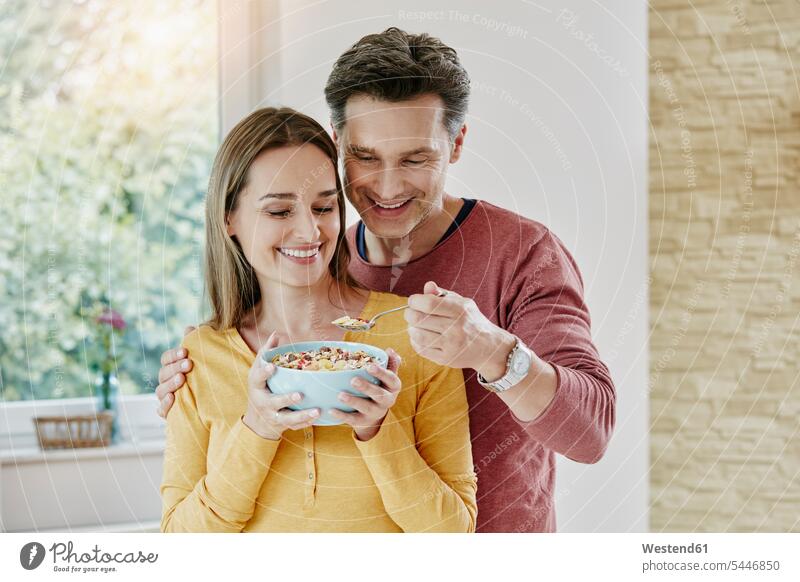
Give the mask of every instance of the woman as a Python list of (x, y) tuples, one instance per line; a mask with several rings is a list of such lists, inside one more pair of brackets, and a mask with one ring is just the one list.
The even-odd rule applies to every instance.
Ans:
[[(363, 290), (347, 273), (349, 254), (344, 237), (345, 209), (335, 146), (323, 128), (312, 119), (289, 109), (264, 108), (249, 115), (229, 133), (215, 159), (206, 205), (206, 285), (213, 313), (209, 321), (183, 339), (195, 362), (169, 414), (163, 478), (161, 531), (175, 532), (200, 531), (474, 531), (476, 512), (476, 478), (472, 465), (462, 371), (439, 366), (416, 355), (409, 342), (402, 313), (385, 316), (372, 332), (343, 332), (329, 323), (346, 313), (364, 318), (406, 302), (400, 296)], [(391, 357), (388, 369), (369, 370), (382, 384), (354, 383), (367, 399), (340, 394), (340, 400), (357, 412), (330, 411), (343, 423), (337, 426), (312, 426), (320, 410), (293, 411), (285, 407), (302, 402), (302, 394), (273, 395), (267, 385), (275, 366), (262, 364), (261, 352), (276, 345), (305, 340), (343, 340), (367, 343), (384, 348)]]

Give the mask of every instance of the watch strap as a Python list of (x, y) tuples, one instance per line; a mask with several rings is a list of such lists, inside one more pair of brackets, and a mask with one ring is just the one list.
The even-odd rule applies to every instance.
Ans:
[(509, 354), (506, 363), (506, 367), (505, 374), (500, 378), (493, 382), (487, 382), (485, 378), (479, 373), (477, 373), (477, 378), (480, 385), (493, 392), (502, 392), (508, 390), (519, 382), (523, 378), (517, 377), (511, 366), (516, 351), (523, 348), (520, 340), (516, 337), (516, 342)]

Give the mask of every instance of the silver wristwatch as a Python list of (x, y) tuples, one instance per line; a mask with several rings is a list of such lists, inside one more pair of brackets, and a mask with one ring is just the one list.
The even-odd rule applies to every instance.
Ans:
[(508, 357), (505, 374), (499, 379), (493, 382), (488, 382), (478, 373), (477, 377), (479, 384), (488, 390), (496, 393), (503, 392), (511, 388), (523, 380), (530, 370), (533, 360), (533, 354), (517, 337), (515, 346), (511, 351)]

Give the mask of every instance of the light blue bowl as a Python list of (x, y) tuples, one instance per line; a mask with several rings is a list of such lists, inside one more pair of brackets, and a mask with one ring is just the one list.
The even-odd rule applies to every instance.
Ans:
[[(350, 381), (356, 377), (361, 377), (378, 386), (381, 382), (368, 373), (365, 368), (352, 370), (329, 371), (299, 370), (276, 366), (276, 371), (267, 381), (269, 389), (275, 394), (302, 393), (304, 397), (299, 404), (288, 406), (294, 410), (302, 410), (319, 407), (321, 414), (313, 424), (321, 426), (339, 425), (343, 423), (326, 412), (333, 407), (348, 412), (354, 412), (353, 408), (347, 406), (337, 398), (337, 394), (342, 391), (365, 398), (365, 395), (351, 386)], [(320, 349), (322, 347), (335, 347), (350, 351), (362, 350), (375, 358), (381, 367), (386, 368), (388, 364), (388, 354), (381, 349), (367, 344), (337, 341), (310, 341), (283, 345), (264, 352), (263, 359), (269, 363), (276, 355), (291, 352), (297, 352)]]

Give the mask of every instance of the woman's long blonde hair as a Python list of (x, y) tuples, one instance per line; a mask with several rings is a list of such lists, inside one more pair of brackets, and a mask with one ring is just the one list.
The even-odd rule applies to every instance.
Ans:
[(334, 167), (341, 225), (329, 270), (334, 280), (342, 283), (344, 287), (361, 287), (348, 273), (350, 254), (345, 239), (345, 205), (341, 181), (338, 172), (338, 157), (335, 145), (323, 127), (311, 118), (290, 108), (269, 108), (258, 109), (238, 123), (225, 138), (215, 158), (206, 199), (205, 285), (211, 308), (211, 317), (206, 323), (218, 331), (240, 326), (246, 312), (256, 305), (261, 298), (260, 287), (254, 270), (246, 258), (239, 243), (228, 235), (226, 224), (227, 215), (237, 208), (238, 200), (247, 183), (249, 168), (260, 154), (270, 149), (288, 146), (314, 145), (327, 155)]

